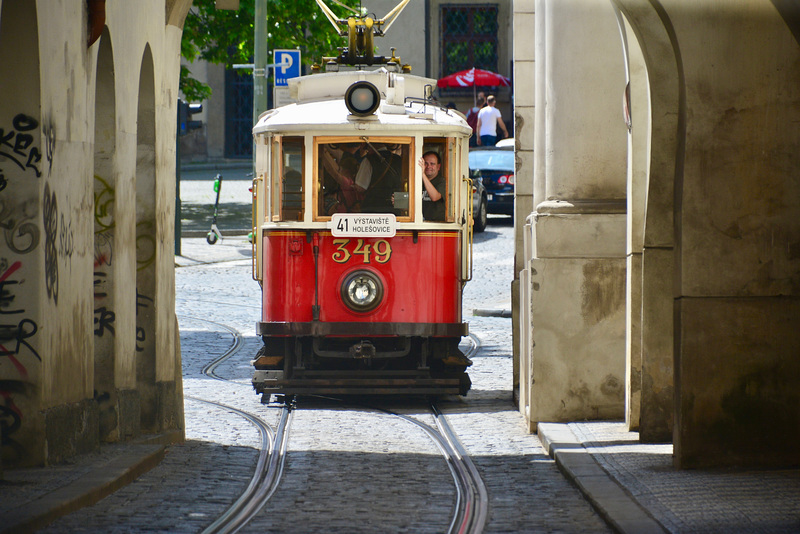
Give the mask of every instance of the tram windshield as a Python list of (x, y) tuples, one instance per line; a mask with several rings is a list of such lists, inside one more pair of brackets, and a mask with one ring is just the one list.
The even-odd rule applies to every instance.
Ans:
[(369, 139), (364, 137), (354, 142), (351, 138), (317, 142), (318, 183), (318, 215), (330, 216), (336, 213), (393, 213), (399, 218), (408, 218), (410, 212), (409, 177), (412, 173), (410, 139)]

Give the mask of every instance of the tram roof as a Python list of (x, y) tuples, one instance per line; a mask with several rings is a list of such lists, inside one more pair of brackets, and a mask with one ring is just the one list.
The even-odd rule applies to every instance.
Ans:
[[(353, 131), (373, 134), (390, 133), (408, 135), (421, 130), (428, 133), (469, 135), (472, 131), (461, 113), (443, 108), (434, 104), (422, 102), (426, 85), (435, 86), (435, 80), (416, 76), (390, 73), (383, 69), (373, 71), (354, 71), (334, 73), (316, 74), (290, 80), (290, 92), (298, 102), (263, 113), (252, 131), (255, 135), (268, 132), (297, 134), (310, 131), (331, 132)], [(346, 107), (344, 96), (348, 88), (357, 81), (368, 81), (376, 86), (381, 95), (381, 104), (374, 114), (363, 117), (352, 115)], [(409, 101), (402, 104), (408, 96)]]

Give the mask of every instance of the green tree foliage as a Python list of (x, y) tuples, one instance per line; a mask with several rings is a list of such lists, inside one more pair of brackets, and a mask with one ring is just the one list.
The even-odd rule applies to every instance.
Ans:
[[(254, 44), (254, 0), (240, 0), (239, 10), (216, 10), (214, 0), (195, 0), (184, 25), (181, 49), (182, 55), (190, 64), (198, 59), (225, 65), (229, 68), (236, 63), (252, 63)], [(337, 48), (347, 46), (346, 37), (340, 37), (320, 9), (315, 0), (268, 0), (268, 36), (267, 41), (269, 50), (280, 49), (301, 49), (303, 64), (309, 65), (325, 56), (337, 55)], [(192, 77), (190, 67), (181, 66), (180, 89), (189, 101), (199, 102), (211, 96), (211, 88)], [(328, 3), (339, 17), (346, 18), (350, 13), (338, 3), (360, 10), (360, 0), (339, 0)]]

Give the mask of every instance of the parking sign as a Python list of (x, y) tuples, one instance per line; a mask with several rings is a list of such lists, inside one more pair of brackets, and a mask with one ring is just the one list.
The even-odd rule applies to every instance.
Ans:
[(288, 79), (300, 76), (300, 72), (301, 58), (299, 50), (274, 50), (274, 63), (277, 65), (274, 67), (275, 79), (275, 87), (284, 86), (288, 86)]

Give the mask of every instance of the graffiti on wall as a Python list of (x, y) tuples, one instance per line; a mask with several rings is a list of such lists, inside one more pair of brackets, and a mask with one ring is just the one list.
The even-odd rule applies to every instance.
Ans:
[[(34, 313), (26, 307), (31, 293), (30, 288), (26, 291), (25, 284), (33, 283), (25, 278), (24, 258), (0, 257), (0, 362), (3, 366), (3, 372), (0, 376), (0, 428), (3, 446), (9, 446), (21, 456), (25, 448), (14, 440), (13, 434), (20, 429), (24, 421), (24, 414), (19, 401), (15, 402), (15, 395), (25, 396), (32, 371), (30, 365), (41, 360), (35, 341), (39, 327)], [(39, 200), (23, 193), (35, 188), (29, 177), (41, 177), (42, 153), (35, 144), (39, 134), (39, 122), (28, 114), (18, 113), (9, 125), (0, 125), (0, 228), (5, 246), (0, 248), (4, 253), (22, 256), (35, 250), (41, 245), (41, 228), (37, 221), (40, 208)], [(72, 252), (72, 230), (66, 226), (59, 237), (53, 228), (53, 236), (60, 238), (61, 250)], [(50, 288), (56, 288), (57, 296), (57, 284), (51, 284)]]
[(108, 291), (107, 287), (109, 275), (107, 271), (113, 264), (113, 233), (114, 225), (113, 210), (115, 199), (115, 191), (101, 176), (95, 175), (94, 202), (95, 207), (94, 216), (95, 220), (94, 257), (94, 297), (95, 301), (94, 318), (94, 336), (103, 337), (107, 332), (111, 337), (115, 335), (114, 325), (115, 319), (115, 312), (107, 307)]
[[(153, 298), (147, 296), (137, 291), (136, 311), (137, 319), (141, 310), (143, 315), (149, 315), (153, 302)], [(137, 339), (136, 348), (137, 352), (143, 352), (145, 349), (143, 345), (147, 338), (145, 328), (137, 324), (136, 333), (136, 341)]]
[(13, 117), (11, 129), (0, 128), (0, 156), (4, 156), (10, 161), (15, 164), (24, 172), (31, 168), (35, 173), (37, 178), (42, 175), (39, 167), (42, 156), (38, 148), (33, 146), (34, 138), (32, 133), (38, 129), (38, 120), (21, 113)]
[(48, 297), (58, 304), (58, 273), (57, 250), (58, 223), (57, 208), (57, 202), (55, 192), (51, 193), (49, 184), (45, 184), (44, 196), (42, 205), (45, 240), (45, 245), (44, 249), (45, 257), (45, 280)]
[(22, 412), (14, 402), (12, 392), (4, 389), (2, 383), (0, 383), (0, 398), (2, 398), (2, 404), (0, 404), (0, 436), (2, 439), (2, 446), (10, 446), (16, 451), (17, 455), (22, 455), (24, 448), (14, 440), (13, 435), (21, 426), (23, 417)]
[(102, 338), (107, 331), (111, 336), (115, 335), (114, 327), (115, 315), (114, 311), (107, 309), (106, 305), (101, 305), (108, 295), (105, 288), (107, 273), (100, 271), (94, 271), (94, 296), (97, 304), (94, 310), (94, 335)]
[(27, 254), (38, 246), (40, 238), (40, 229), (33, 221), (36, 215), (36, 206), (34, 202), (24, 202), (14, 208), (3, 198), (0, 198), (0, 226), (3, 230), (6, 245), (14, 252), (18, 254)]
[(23, 416), (22, 411), (14, 404), (13, 392), (22, 388), (22, 383), (28, 379), (28, 370), (24, 363), (25, 359), (32, 357), (41, 363), (41, 358), (31, 341), (38, 331), (38, 324), (33, 320), (26, 316), (27, 312), (23, 305), (18, 303), (17, 297), (21, 291), (20, 287), (23, 281), (19, 279), (22, 263), (18, 261), (8, 265), (4, 259), (0, 264), (0, 360), (6, 360), (12, 364), (16, 376), (8, 374), (0, 379), (0, 396), (4, 400), (0, 406), (0, 432), (2, 436), (2, 445), (12, 446), (15, 450), (19, 448), (12, 436), (21, 426)]

